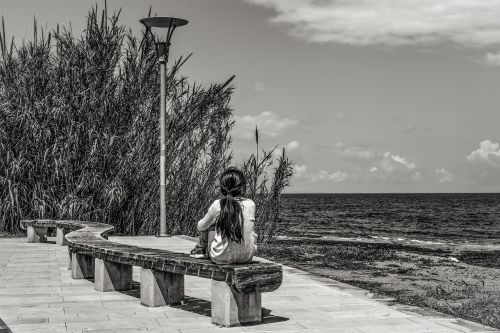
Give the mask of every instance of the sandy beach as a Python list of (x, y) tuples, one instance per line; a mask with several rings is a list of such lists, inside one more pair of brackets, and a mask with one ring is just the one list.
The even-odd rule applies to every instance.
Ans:
[(322, 276), (331, 278), (370, 290), (376, 297), (385, 297), (390, 301), (435, 309), (459, 317), (494, 327), (500, 328), (500, 250), (498, 246), (478, 245), (464, 245), (425, 243), (414, 244), (365, 239), (333, 239), (284, 237), (259, 247), (259, 255), (266, 258)]

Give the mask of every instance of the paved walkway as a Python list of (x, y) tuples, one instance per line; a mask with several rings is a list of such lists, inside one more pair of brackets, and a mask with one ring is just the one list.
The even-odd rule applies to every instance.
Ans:
[[(185, 283), (186, 302), (183, 306), (148, 308), (140, 305), (138, 283), (135, 283), (134, 290), (129, 292), (96, 292), (90, 280), (73, 280), (67, 268), (67, 249), (53, 244), (28, 244), (25, 239), (0, 239), (0, 333), (13, 332), (45, 332), (49, 333), (68, 332), (172, 332), (180, 333), (197, 332), (264, 332), (271, 331), (313, 333), (320, 332), (365, 333), (390, 332), (430, 332), (434, 333), (457, 332), (496, 332), (500, 331), (463, 320), (443, 316), (431, 311), (407, 307), (392, 307), (366, 296), (366, 291), (332, 280), (315, 276), (293, 268), (284, 267), (284, 279), (282, 287), (275, 292), (263, 294), (264, 319), (262, 324), (232, 328), (220, 328), (210, 324), (210, 280), (186, 276)], [(113, 237), (109, 240), (138, 245), (188, 252), (194, 244), (182, 238), (128, 237)], [(139, 281), (139, 269), (134, 268), (134, 281)]]

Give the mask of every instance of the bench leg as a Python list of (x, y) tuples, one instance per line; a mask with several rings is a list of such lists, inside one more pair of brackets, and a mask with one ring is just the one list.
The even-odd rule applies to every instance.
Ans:
[(27, 241), (30, 243), (46, 243), (47, 241), (47, 227), (40, 227), (28, 226), (27, 229)]
[(67, 234), (67, 230), (62, 228), (57, 228), (56, 233), (56, 243), (57, 245), (62, 246), (67, 245), (67, 240), (66, 242), (65, 235)]
[(241, 294), (224, 281), (220, 281), (212, 280), (211, 299), (211, 311), (212, 323), (226, 327), (237, 326), (248, 323), (260, 323), (262, 318), (261, 301), (261, 293), (245, 294)]
[(109, 261), (96, 258), (95, 261), (95, 277), (94, 275), (95, 290), (100, 291), (113, 291), (128, 290), (132, 289), (132, 266)]
[(94, 277), (94, 258), (88, 255), (77, 253), (72, 253), (72, 258), (71, 263), (72, 265), (71, 270), (71, 274), (73, 279), (85, 279)]
[(184, 275), (175, 273), (157, 271), (141, 268), (140, 279), (140, 286), (141, 304), (150, 307), (179, 304), (184, 300)]

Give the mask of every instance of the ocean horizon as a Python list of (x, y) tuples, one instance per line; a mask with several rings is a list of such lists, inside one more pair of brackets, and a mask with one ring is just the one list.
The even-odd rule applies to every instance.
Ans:
[(456, 244), (500, 244), (500, 193), (287, 193), (282, 196), (283, 207), (281, 225), (283, 229), (280, 235), (299, 237), (320, 237), (375, 238), (405, 241)]

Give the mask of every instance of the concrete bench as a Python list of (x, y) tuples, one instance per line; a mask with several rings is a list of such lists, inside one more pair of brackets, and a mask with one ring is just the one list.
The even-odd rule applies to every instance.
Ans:
[(71, 274), (74, 279), (94, 278), (96, 291), (111, 291), (128, 290), (132, 288), (132, 266), (141, 267), (140, 280), (140, 290), (141, 304), (151, 307), (180, 304), (184, 298), (184, 276), (189, 275), (211, 279), (211, 311), (212, 323), (227, 327), (250, 323), (261, 322), (261, 293), (275, 291), (282, 283), (282, 265), (254, 261), (248, 264), (228, 265), (216, 265), (209, 260), (191, 258), (188, 254), (122, 244), (109, 241), (104, 237), (114, 229), (110, 225), (92, 222), (60, 220), (22, 220), (21, 227), (28, 230), (28, 242), (46, 242), (47, 228), (57, 228), (57, 244), (68, 244)]

